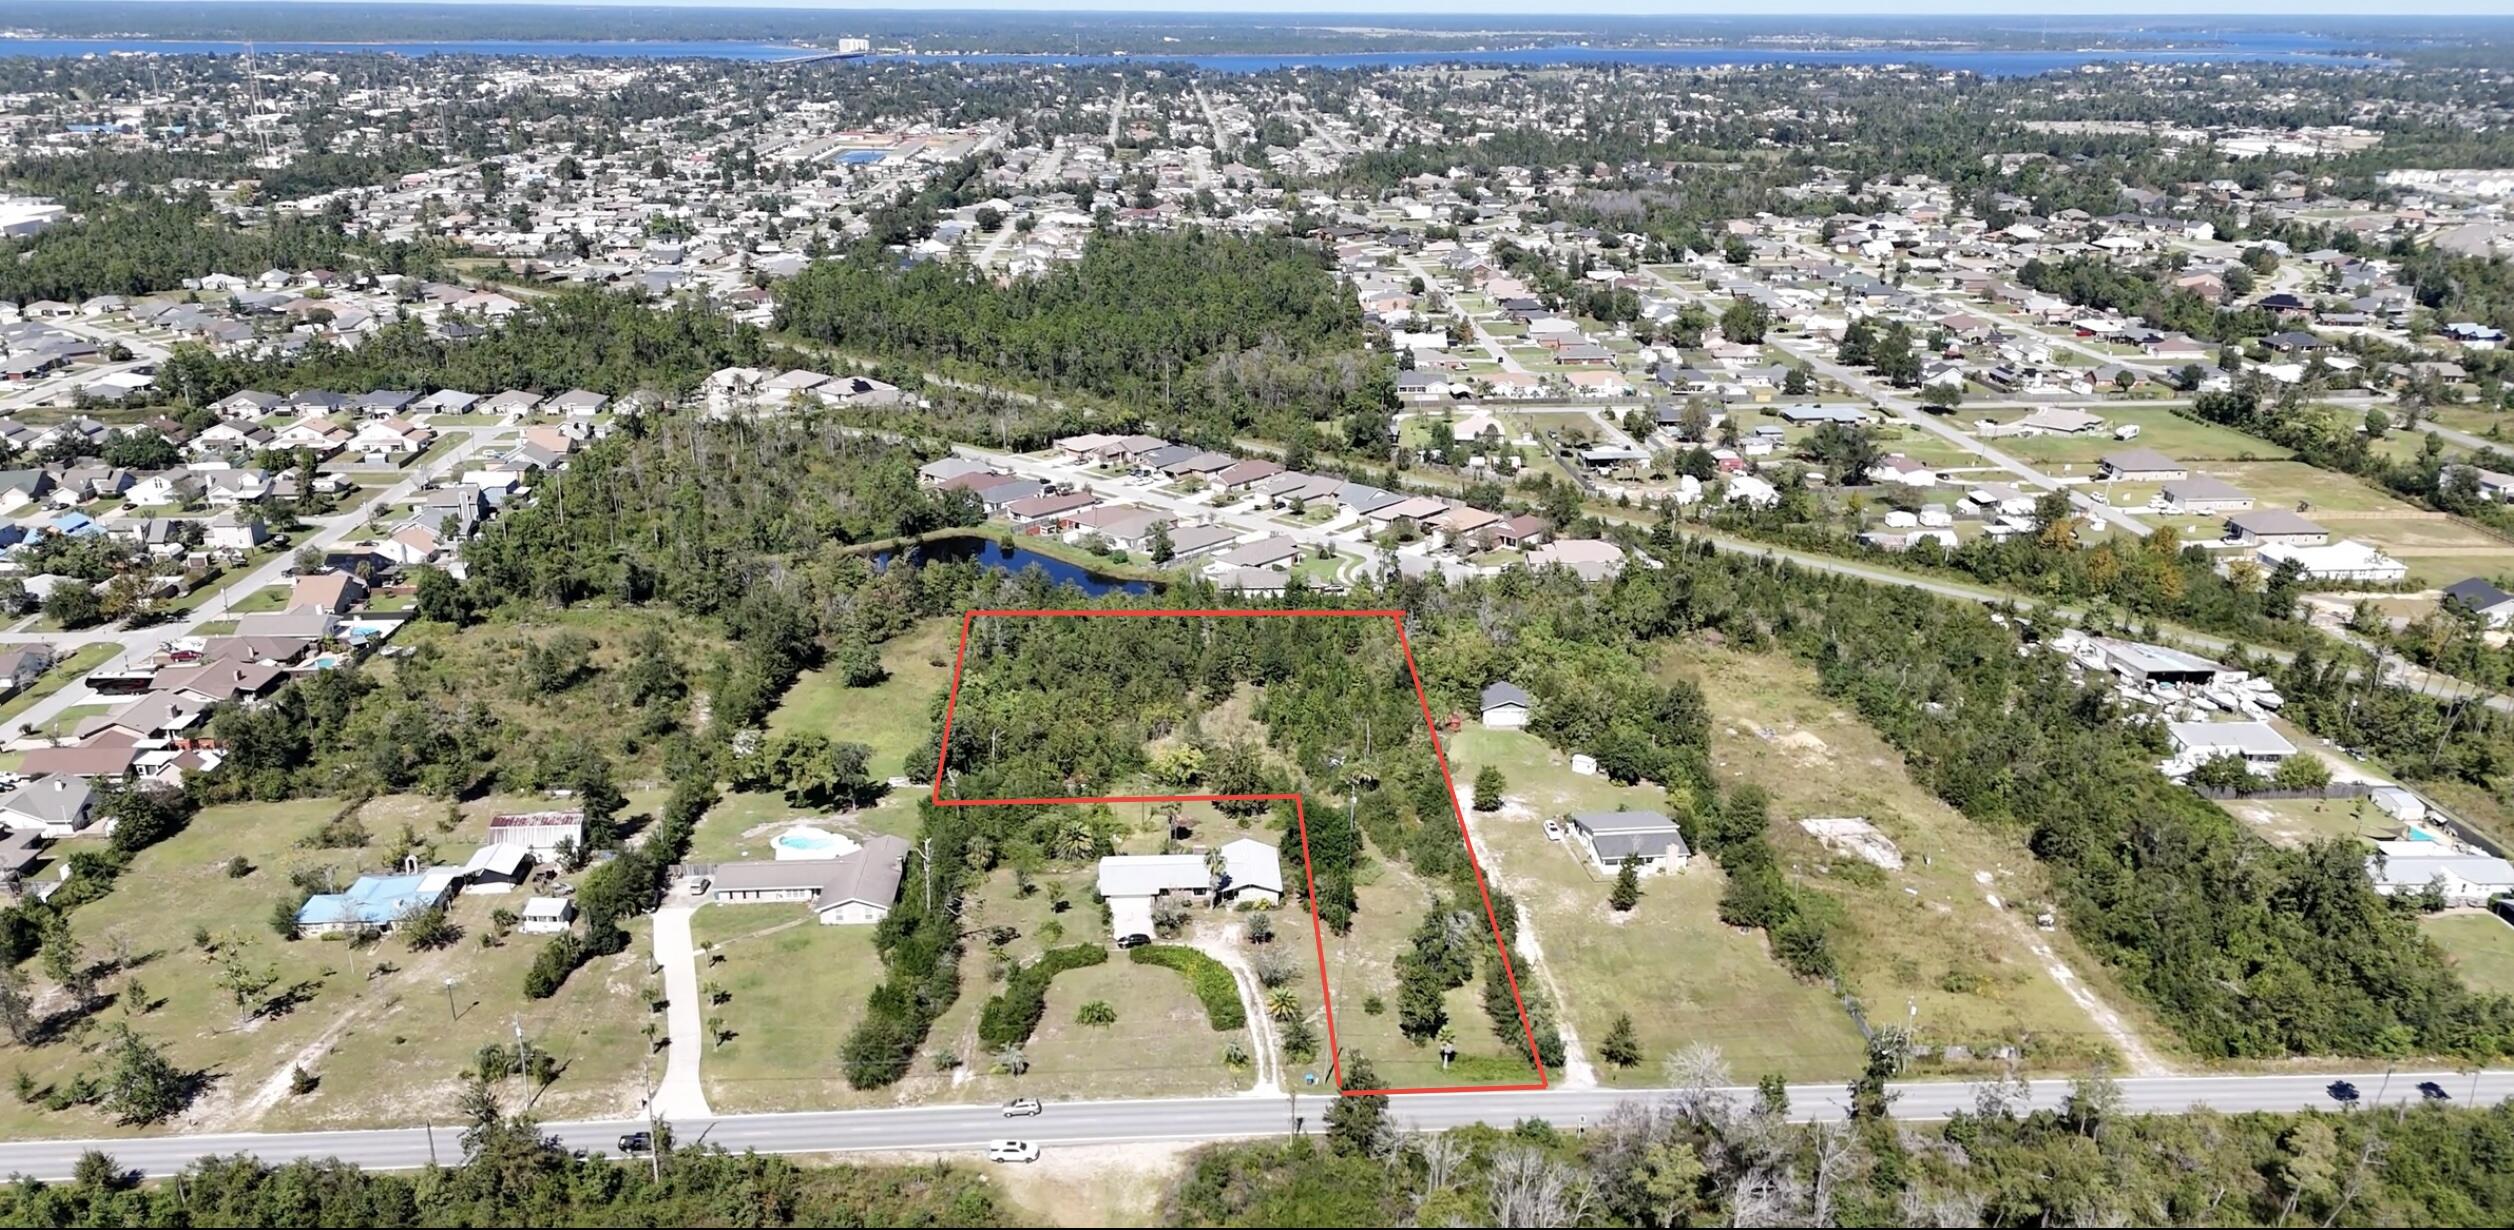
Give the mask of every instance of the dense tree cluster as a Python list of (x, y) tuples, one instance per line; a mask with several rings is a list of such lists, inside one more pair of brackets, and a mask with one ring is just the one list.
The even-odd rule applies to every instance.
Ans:
[(254, 275), (266, 269), (365, 268), (377, 272), (422, 273), (433, 267), (428, 256), (404, 245), (367, 246), (345, 238), (334, 219), (283, 217), (257, 229), (235, 228), (216, 218), (207, 200), (197, 194), (188, 198), (105, 205), (79, 219), (29, 238), (0, 243), (0, 298), (17, 303), (47, 298), (75, 302), (100, 294), (138, 295), (182, 289), (183, 280), (213, 273)]
[(550, 395), (579, 387), (612, 396), (676, 397), (692, 393), (709, 373), (726, 366), (800, 366), (800, 357), (767, 341), (761, 333), (694, 304), (660, 306), (594, 290), (576, 290), (538, 298), (496, 328), (461, 341), (439, 339), (417, 318), (389, 323), (351, 349), (317, 343), (292, 356), (261, 359), (212, 353), (198, 346), (177, 346), (160, 370), (159, 383), (195, 406), (205, 406), (243, 388), (282, 393), (298, 390), (457, 389), (487, 395), (512, 388)]
[(983, 1176), (970, 1169), (937, 1167), (801, 1166), (787, 1160), (708, 1147), (669, 1148), (655, 1165), (576, 1157), (527, 1119), (506, 1119), (475, 1089), (475, 1104), (486, 1108), (462, 1134), (463, 1162), (406, 1173), (367, 1170), (330, 1158), (276, 1166), (241, 1155), (193, 1163), (172, 1182), (142, 1185), (105, 1154), (89, 1153), (71, 1183), (16, 1182), (0, 1189), (0, 1226), (223, 1225), (326, 1227), (629, 1225), (1003, 1225), (1014, 1221)]
[[(2163, 1226), (2500, 1224), (2514, 1208), (2514, 1185), (2500, 1159), (2514, 1144), (2514, 1111), (2425, 1107), (2402, 1114), (2125, 1115), (2117, 1088), (2100, 1078), (2077, 1081), (2063, 1109), (2025, 1111), (2021, 1081), (1987, 1084), (1976, 1108), (1941, 1124), (1794, 1122), (1777, 1080), (1744, 1106), (1692, 1079), (1662, 1106), (1625, 1105), (1575, 1134), (1535, 1120), (1400, 1138), (1360, 1109), (1341, 1116), (1356, 1127), (1317, 1138), (1211, 1146), (1199, 1151), (1162, 1205), (1165, 1224), (1207, 1226), (1542, 1225), (1675, 1226), (1760, 1225), (1985, 1225), (2134, 1224)], [(1681, 1074), (1727, 1075), (1714, 1054)]]
[(861, 248), (812, 266), (779, 289), (779, 326), (863, 355), (965, 364), (977, 370), (1111, 398), (1170, 433), (1226, 444), (1232, 433), (1264, 423), (1266, 436), (1288, 438), (1294, 425), (1388, 405), (1393, 385), (1385, 362), (1362, 354), (1359, 310), (1314, 247), (1293, 240), (1189, 232), (1097, 234), (1077, 262), (1001, 287), (941, 262), (905, 267), (879, 249)]

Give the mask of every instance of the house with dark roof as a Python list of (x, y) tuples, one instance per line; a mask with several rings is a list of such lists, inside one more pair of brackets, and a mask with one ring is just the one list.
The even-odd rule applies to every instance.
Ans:
[(2212, 515), (2248, 511), (2254, 506), (2254, 498), (2225, 481), (2206, 474), (2196, 474), (2184, 479), (2166, 483), (2157, 499), (2160, 510), (2172, 515)]
[(2252, 509), (2229, 516), (2225, 523), (2225, 540), (2233, 544), (2253, 546), (2276, 544), (2292, 546), (2318, 546), (2330, 541), (2327, 529), (2287, 508)]
[(2458, 609), (2477, 619), (2490, 628), (2503, 628), (2514, 622), (2514, 597), (2485, 579), (2473, 577), (2448, 585), (2443, 592), (2443, 604)]
[(1567, 817), (1575, 838), (1599, 868), (1610, 873), (1618, 870), (1627, 858), (1634, 860), (1644, 874), (1681, 871), (1691, 856), (1677, 823), (1655, 810), (1630, 811), (1574, 813)]
[(1484, 687), (1480, 699), (1480, 719), (1483, 727), (1499, 729), (1517, 729), (1525, 727), (1532, 712), (1534, 698), (1523, 689), (1505, 680)]
[(2189, 475), (2187, 465), (2151, 448), (2133, 448), (2106, 454), (2101, 460), (2101, 475), (2108, 480), (2134, 482), (2172, 482), (2187, 479)]

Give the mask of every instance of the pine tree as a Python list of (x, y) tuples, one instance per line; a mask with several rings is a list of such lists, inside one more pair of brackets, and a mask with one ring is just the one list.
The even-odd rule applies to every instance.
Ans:
[(1636, 906), (1642, 894), (1639, 882), (1639, 864), (1636, 856), (1627, 855), (1621, 864), (1609, 899), (1610, 907), (1619, 912), (1628, 912)]
[(1632, 1068), (1640, 1062), (1642, 1053), (1630, 1014), (1620, 1014), (1601, 1043), (1600, 1054), (1610, 1063), (1620, 1068)]

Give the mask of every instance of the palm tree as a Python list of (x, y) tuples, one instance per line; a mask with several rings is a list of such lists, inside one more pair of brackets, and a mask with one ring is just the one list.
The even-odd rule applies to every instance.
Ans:
[(1029, 1066), (1029, 1061), (1023, 1049), (1017, 1044), (1007, 1044), (999, 1049), (994, 1056), (994, 1062), (999, 1069), (1010, 1075), (1019, 1076), (1025, 1073)]
[(1265, 1010), (1269, 1018), (1278, 1021), (1289, 1021), (1298, 1017), (1301, 1011), (1300, 1000), (1294, 992), (1286, 988), (1276, 988), (1267, 992), (1264, 1001)]
[(1087, 823), (1079, 817), (1071, 817), (1060, 824), (1052, 836), (1051, 849), (1057, 857), (1077, 861), (1088, 857), (1097, 844), (1095, 835)]

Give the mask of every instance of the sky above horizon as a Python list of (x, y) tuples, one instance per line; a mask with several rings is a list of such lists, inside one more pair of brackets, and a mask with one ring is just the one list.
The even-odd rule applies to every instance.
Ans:
[[(1910, 17), (1993, 15), (2023, 20), (2035, 18), (2011, 0), (1713, 0), (1677, 4), (1664, 0), (1572, 0), (1548, 7), (1533, 0), (736, 0), (302, 0), (309, 3), (342, 4), (386, 2), (456, 6), (471, 5), (776, 8), (835, 10), (992, 10), (1036, 13), (1069, 12), (1287, 14), (1330, 14), (1346, 16), (1492, 16), (1530, 21), (1551, 17), (1609, 16), (1700, 17), (1792, 17), (1815, 16)], [(2163, 0), (2079, 0), (2062, 12), (2040, 15), (2065, 21), (2089, 15), (2129, 15), (2192, 21), (2218, 16), (2279, 17), (2514, 16), (2514, 0), (2401, 0), (2373, 13), (2367, 0), (2199, 0), (2179, 8)], [(234, 3), (246, 0), (152, 0), (161, 3)]]

